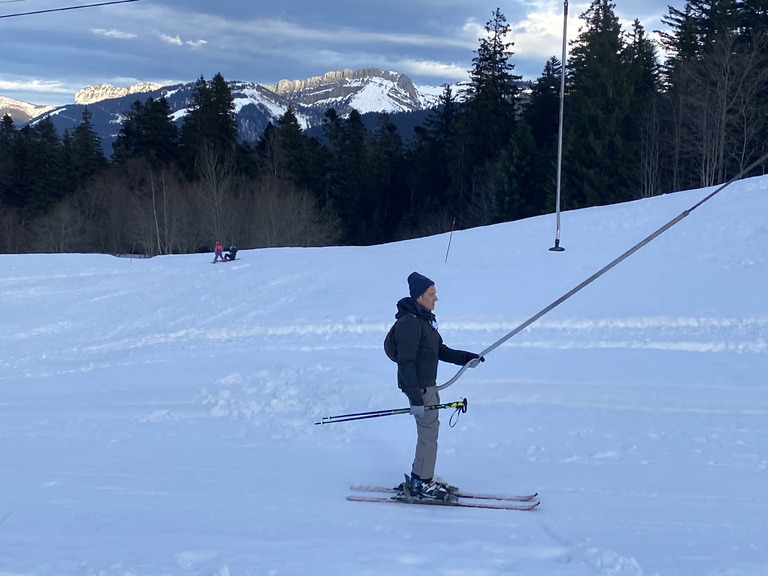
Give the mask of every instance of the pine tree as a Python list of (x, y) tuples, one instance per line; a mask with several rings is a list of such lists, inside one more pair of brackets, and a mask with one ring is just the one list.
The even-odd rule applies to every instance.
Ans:
[(342, 241), (346, 244), (365, 244), (368, 240), (368, 230), (372, 216), (372, 204), (369, 192), (369, 134), (358, 111), (353, 109), (346, 120), (335, 123), (331, 120), (330, 126), (332, 138), (331, 143), (331, 172), (333, 176), (329, 184), (328, 194), (331, 207), (341, 218), (343, 226)]
[(457, 123), (459, 137), (454, 146), (450, 146), (448, 163), (452, 170), (449, 197), (450, 204), (459, 217), (460, 227), (474, 226), (487, 223), (491, 219), (494, 172), (501, 152), (514, 132), (518, 76), (512, 73), (514, 66), (509, 61), (514, 43), (509, 41), (510, 27), (501, 11), (497, 8), (485, 26), (485, 35), (479, 39), (480, 45), (474, 58), (468, 87), (466, 91), (467, 101)]
[(417, 131), (417, 140), (409, 154), (410, 193), (407, 202), (405, 226), (410, 229), (408, 236), (415, 234), (431, 234), (445, 231), (459, 211), (459, 198), (460, 182), (463, 177), (461, 163), (453, 163), (450, 159), (461, 158), (462, 137), (460, 133), (460, 117), (463, 112), (450, 86), (446, 84), (436, 107), (427, 118), (423, 129)]
[(17, 131), (13, 119), (6, 112), (0, 120), (0, 146), (5, 146), (15, 135)]
[(395, 240), (395, 232), (401, 220), (407, 204), (408, 188), (405, 181), (405, 160), (403, 143), (396, 127), (386, 113), (380, 113), (376, 128), (371, 136), (370, 151), (370, 180), (369, 187), (373, 214), (372, 222), (365, 241), (369, 244)]
[(146, 158), (153, 166), (169, 164), (178, 160), (179, 154), (179, 135), (177, 127), (172, 118), (170, 107), (164, 96), (156, 100), (150, 96), (143, 104), (139, 99), (133, 103), (130, 110), (124, 114), (124, 118), (121, 129), (113, 145), (113, 159), (118, 162), (137, 157)]
[(523, 110), (522, 117), (530, 125), (532, 133), (538, 147), (544, 149), (556, 144), (559, 125), (558, 117), (559, 111), (562, 67), (559, 58), (551, 57), (546, 63), (541, 75), (535, 82), (531, 90), (530, 100)]
[(450, 86), (445, 85), (437, 107), (430, 112), (424, 125), (415, 129), (416, 138), (409, 148), (406, 155), (409, 193), (403, 200), (402, 213), (399, 234), (404, 237), (410, 237), (441, 232), (447, 229), (446, 221), (450, 222), (457, 212), (457, 202), (448, 195), (451, 185), (451, 179), (460, 173), (450, 165), (448, 159), (457, 144), (457, 120), (460, 112)]
[[(46, 212), (57, 202), (67, 194), (65, 170), (62, 145), (56, 129), (50, 116), (47, 116), (35, 124), (35, 129), (39, 160), (34, 167), (35, 171), (35, 179), (39, 182), (40, 188), (37, 199), (37, 208), (42, 212)], [(103, 162), (94, 169), (101, 170), (106, 166)]]
[(458, 113), (458, 108), (455, 97), (449, 84), (444, 84), (444, 89), (438, 99), (437, 105), (426, 119), (425, 126), (432, 138), (436, 141), (448, 146), (452, 146), (456, 136), (456, 120)]
[(278, 137), (280, 153), (280, 162), (287, 177), (286, 179), (291, 181), (300, 186), (307, 184), (309, 171), (308, 165), (309, 161), (307, 139), (293, 109), (290, 106), (278, 121)]
[(558, 58), (552, 57), (546, 64), (542, 74), (533, 85), (529, 102), (524, 108), (517, 132), (504, 149), (494, 187), (494, 221), (500, 222), (542, 214), (552, 207), (554, 197), (560, 93), (561, 66)]
[(108, 162), (102, 150), (100, 138), (94, 129), (91, 121), (92, 115), (86, 106), (83, 110), (81, 123), (74, 127), (68, 142), (67, 151), (68, 155), (67, 160), (70, 182), (73, 189), (81, 188), (95, 175), (107, 168)]
[(621, 27), (614, 11), (614, 4), (606, 0), (594, 0), (587, 11), (581, 15), (584, 24), (571, 52), (569, 94), (566, 106), (566, 130), (563, 172), (568, 192), (564, 198), (570, 208), (607, 204), (639, 197), (639, 172), (637, 143), (628, 138), (626, 128), (633, 112), (628, 72), (622, 58), (623, 48)]
[(0, 203), (9, 206), (13, 204), (13, 188), (15, 168), (14, 155), (18, 137), (18, 133), (13, 120), (7, 113), (0, 120)]
[(494, 160), (513, 132), (517, 91), (517, 82), (521, 77), (511, 73), (515, 66), (508, 61), (513, 53), (510, 49), (515, 43), (508, 41), (510, 27), (504, 15), (497, 8), (485, 26), (486, 37), (480, 38), (480, 44), (473, 62), (468, 91), (467, 120), (465, 126), (469, 146), (475, 164), (482, 164), (489, 160)]
[(2, 200), (4, 204), (16, 208), (21, 216), (33, 218), (46, 213), (67, 191), (63, 165), (63, 149), (52, 120), (47, 116), (33, 126), (27, 125), (19, 131), (15, 130), (12, 122), (4, 121), (0, 138), (2, 177)]
[(628, 106), (631, 112), (623, 129), (628, 141), (637, 143), (638, 147), (640, 196), (645, 197), (660, 193), (661, 152), (660, 115), (659, 97), (661, 84), (661, 68), (658, 61), (656, 47), (647, 37), (641, 24), (635, 19), (622, 56), (628, 75), (627, 84), (628, 96), (631, 100)]
[(211, 153), (215, 156), (232, 154), (236, 147), (238, 130), (234, 110), (235, 108), (231, 90), (221, 74), (217, 73), (209, 83), (202, 75), (196, 83), (191, 98), (192, 102), (181, 129), (181, 140), (183, 155), (190, 169), (199, 153)]
[(325, 171), (322, 178), (321, 188), (318, 192), (322, 206), (333, 204), (333, 199), (335, 195), (335, 191), (340, 179), (341, 159), (343, 139), (343, 121), (334, 108), (329, 108), (325, 113), (322, 122), (322, 126), (327, 144), (325, 147), (325, 161), (324, 165)]

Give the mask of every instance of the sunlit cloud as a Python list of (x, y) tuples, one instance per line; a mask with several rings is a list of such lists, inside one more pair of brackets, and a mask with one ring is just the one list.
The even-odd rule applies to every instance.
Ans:
[(478, 39), (486, 35), (485, 29), (483, 24), (474, 19), (470, 19), (464, 23), (461, 29), (462, 35), (466, 37), (470, 37), (474, 40)]
[(112, 38), (121, 39), (131, 39), (139, 37), (134, 33), (125, 32), (118, 30), (112, 29), (95, 28), (91, 30), (94, 34)]
[[(551, 11), (538, 11), (527, 14), (525, 19), (511, 24), (511, 39), (514, 43), (513, 52), (521, 56), (541, 59), (543, 68), (544, 62), (553, 56), (560, 58), (562, 51), (563, 19), (563, 13)], [(567, 38), (570, 51), (570, 43), (578, 37), (585, 25), (585, 21), (578, 16), (581, 12), (569, 10), (567, 25)], [(631, 30), (634, 20), (619, 19), (621, 27), (624, 32)], [(646, 36), (660, 46), (658, 33), (646, 29)]]
[(455, 82), (467, 80), (468, 76), (468, 66), (455, 63), (447, 63), (434, 61), (416, 60), (408, 59), (399, 61), (395, 65), (397, 70), (409, 75), (430, 77), (442, 79), (449, 79)]
[(178, 34), (174, 36), (166, 34), (160, 34), (160, 38), (164, 43), (175, 46), (188, 46), (192, 48), (200, 48), (209, 43), (205, 40), (200, 39), (198, 40), (183, 40)]
[[(562, 49), (563, 21), (563, 14), (552, 12), (530, 12), (525, 19), (512, 24), (512, 40), (515, 44), (512, 50), (517, 54), (533, 57), (537, 57), (542, 60), (542, 64), (552, 56), (560, 57)], [(579, 18), (569, 14), (567, 25), (567, 34), (569, 42), (578, 36), (579, 27), (582, 23)]]
[(45, 81), (37, 79), (27, 80), (6, 80), (0, 79), (0, 91), (15, 92), (21, 91), (39, 93), (52, 93), (67, 94), (72, 93), (72, 87), (63, 85), (60, 81)]
[(180, 46), (182, 45), (182, 40), (178, 35), (174, 36), (170, 36), (165, 34), (161, 34), (160, 37), (162, 41), (168, 44)]

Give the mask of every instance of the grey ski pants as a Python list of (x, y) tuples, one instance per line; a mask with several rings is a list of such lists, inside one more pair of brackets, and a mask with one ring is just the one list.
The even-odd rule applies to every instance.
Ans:
[[(412, 468), (412, 473), (425, 480), (433, 479), (437, 457), (439, 422), (439, 410), (431, 410), (426, 412), (422, 418), (415, 418), (417, 430), (417, 439), (414, 462)], [(438, 391), (436, 387), (429, 387), (423, 395), (424, 406), (434, 405), (440, 402)]]

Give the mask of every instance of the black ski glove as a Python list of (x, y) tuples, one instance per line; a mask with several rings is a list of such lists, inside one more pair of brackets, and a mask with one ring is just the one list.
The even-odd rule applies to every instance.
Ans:
[(480, 355), (475, 353), (469, 352), (465, 352), (465, 357), (463, 363), (465, 365), (470, 362), (473, 363), (469, 366), (472, 368), (476, 367), (480, 362), (484, 362), (485, 358), (480, 356)]

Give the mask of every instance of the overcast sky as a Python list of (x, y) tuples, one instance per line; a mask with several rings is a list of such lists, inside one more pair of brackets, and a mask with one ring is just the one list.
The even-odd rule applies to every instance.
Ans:
[[(14, 17), (6, 15), (98, 3), (106, 0), (0, 0), (0, 95), (37, 104), (59, 105), (74, 102), (74, 92), (90, 84), (109, 83), (120, 87), (147, 80), (167, 84), (194, 81), (202, 75), (208, 80), (219, 71), (228, 80), (242, 80), (273, 84), (282, 79), (304, 79), (334, 70), (374, 67), (405, 73), (418, 84), (440, 85), (466, 79), (483, 27), (498, 5), (512, 29), (514, 71), (527, 79), (537, 79), (549, 57), (561, 55), (564, 2), (551, 0), (480, 1), (476, 0), (273, 0), (141, 0), (123, 4)], [(626, 30), (633, 19), (639, 19), (648, 33), (659, 29), (668, 4), (682, 9), (684, 0), (617, 0), (615, 10)], [(575, 37), (589, 2), (569, 3), (568, 37)]]

